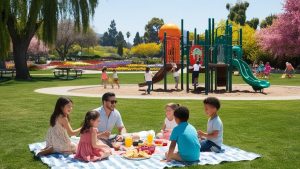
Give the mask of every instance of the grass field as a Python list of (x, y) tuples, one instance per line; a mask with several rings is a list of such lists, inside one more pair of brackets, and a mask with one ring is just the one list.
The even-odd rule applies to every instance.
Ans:
[[(300, 154), (300, 115), (299, 111), (300, 107), (299, 100), (292, 101), (222, 101), (222, 107), (220, 111), (220, 115), (224, 124), (224, 143), (229, 145), (238, 147), (245, 150), (261, 154), (263, 158), (248, 162), (226, 163), (214, 166), (198, 166), (189, 168), (267, 168), (271, 169), (276, 168), (299, 168), (300, 164), (299, 160)], [(28, 150), (28, 144), (44, 140), (45, 135), (49, 125), (49, 117), (53, 110), (57, 96), (34, 93), (33, 91), (38, 88), (56, 86), (79, 85), (91, 85), (100, 84), (99, 75), (84, 75), (80, 79), (65, 81), (54, 79), (53, 76), (35, 76), (31, 82), (8, 80), (0, 81), (0, 155), (0, 168), (18, 169), (19, 168), (48, 168), (38, 160), (35, 160), (32, 153)], [(121, 112), (125, 125), (129, 132), (153, 129), (157, 131), (160, 129), (164, 116), (163, 108), (166, 103), (171, 102), (177, 102), (188, 107), (192, 113), (189, 122), (197, 128), (206, 129), (207, 118), (203, 112), (203, 106), (201, 101), (177, 100), (148, 100), (118, 99), (117, 109)], [(71, 97), (75, 103), (74, 110), (71, 115), (71, 123), (74, 128), (79, 127), (86, 111), (100, 106), (100, 98)], [(279, 79), (280, 75), (275, 75), (270, 80), (271, 84), (286, 85), (300, 85), (300, 80), (299, 76), (293, 79)], [(122, 84), (135, 84), (141, 81), (143, 74), (119, 74)], [(234, 77), (234, 83), (243, 83), (241, 77)], [(172, 83), (172, 77), (170, 76), (168, 81)]]

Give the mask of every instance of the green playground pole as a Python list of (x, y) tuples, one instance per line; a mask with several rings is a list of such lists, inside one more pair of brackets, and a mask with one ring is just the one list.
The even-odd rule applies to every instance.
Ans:
[(184, 31), (184, 24), (183, 26), (184, 22), (182, 18), (181, 20), (181, 90), (183, 90), (183, 86), (184, 80), (183, 81), (184, 76), (183, 72), (184, 64), (184, 35), (183, 37)]
[(197, 37), (197, 30), (198, 29), (194, 28), (194, 45), (196, 45)]
[(229, 29), (228, 31), (229, 28), (227, 27), (229, 27), (228, 20), (226, 20), (225, 34), (224, 41), (225, 39), (225, 43), (224, 47), (225, 46), (224, 50), (225, 56), (225, 64), (228, 64), (229, 65), (226, 73), (227, 74), (226, 79), (226, 91), (230, 90), (229, 89), (229, 75), (228, 71), (230, 70), (228, 70), (230, 65), (229, 64), (228, 60), (229, 56), (228, 49), (229, 49), (229, 45), (227, 44), (229, 44), (228, 40), (229, 42), (228, 36), (229, 32), (228, 34)]
[[(213, 59), (211, 47), (212, 47), (212, 20), (213, 19), (209, 18), (209, 63), (213, 63)], [(210, 84), (209, 88), (210, 92), (213, 92), (213, 70), (211, 67), (210, 72), (210, 77), (209, 81), (210, 79)]]
[[(166, 43), (167, 43), (166, 40), (166, 32), (164, 32), (164, 44), (163, 42), (164, 46), (164, 67), (166, 70), (166, 55), (167, 51), (165, 50), (167, 50), (166, 47), (167, 46)], [(164, 75), (164, 91), (167, 91), (167, 71)]]
[(242, 46), (243, 48), (242, 41), (242, 29), (240, 29), (240, 42), (241, 54), (241, 58), (238, 59), (242, 59), (243, 53)]
[(189, 63), (190, 65), (189, 61), (190, 63), (189, 59), (190, 53), (190, 48), (189, 35), (189, 31), (187, 31), (187, 40), (186, 51), (187, 49), (186, 55), (187, 53), (186, 58), (186, 63), (187, 67), (186, 65), (187, 69), (185, 70), (187, 70), (186, 77), (186, 92), (189, 93)]
[[(215, 47), (215, 38), (214, 33), (215, 25), (214, 18), (212, 18), (212, 47)], [(213, 52), (213, 63), (217, 63), (217, 60), (214, 54), (215, 53), (215, 49), (213, 48), (214, 49)]]
[(229, 53), (228, 51), (229, 55), (229, 92), (232, 92), (232, 69), (233, 71), (232, 64), (232, 26), (230, 26), (229, 29)]
[(209, 58), (208, 58), (209, 56), (208, 55), (209, 51), (208, 53), (209, 47), (208, 48), (209, 43), (208, 38), (209, 33), (208, 35), (208, 30), (205, 30), (205, 60), (204, 58), (205, 62), (205, 94), (208, 95), (209, 89), (209, 75), (208, 62)]

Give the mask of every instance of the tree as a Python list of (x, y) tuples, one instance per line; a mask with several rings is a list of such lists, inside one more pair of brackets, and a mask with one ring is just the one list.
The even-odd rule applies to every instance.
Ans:
[(138, 57), (152, 57), (159, 56), (161, 49), (161, 45), (156, 43), (145, 43), (144, 45), (144, 43), (133, 47), (132, 49), (131, 47), (131, 53), (134, 55)]
[(94, 15), (98, 0), (74, 0), (70, 1), (64, 0), (21, 0), (23, 1), (15, 0), (1, 0), (0, 3), (0, 56), (7, 54), (10, 44), (9, 38), (11, 39), (13, 46), (13, 55), (16, 71), (16, 79), (30, 79), (30, 74), (27, 65), (27, 61), (26, 54), (31, 40), (39, 29), (41, 33), (41, 40), (48, 44), (53, 44), (56, 39), (58, 20), (68, 17), (74, 21), (75, 26), (79, 31), (81, 24), (84, 31), (87, 29), (91, 18)]
[(243, 26), (244, 24), (245, 26), (246, 16), (246, 11), (249, 6), (249, 4), (246, 0), (245, 2), (241, 1), (239, 3), (238, 1), (235, 5), (231, 6), (228, 2), (226, 5), (226, 8), (229, 12), (228, 19), (237, 23), (238, 23)]
[(48, 53), (49, 49), (45, 44), (45, 43), (40, 40), (35, 36), (34, 36), (31, 41), (28, 48), (27, 54), (32, 56), (34, 59), (35, 57), (35, 61), (38, 62), (40, 61), (40, 56), (45, 55)]
[(78, 34), (75, 31), (74, 23), (72, 21), (68, 20), (67, 20), (59, 23), (58, 27), (58, 31), (56, 40), (55, 45), (55, 49), (58, 53), (61, 59), (64, 60), (69, 52), (70, 48), (75, 44), (77, 39), (76, 39)]
[(88, 28), (87, 32), (82, 32), (76, 36), (76, 43), (81, 46), (81, 51), (82, 53), (82, 48), (84, 47), (90, 49), (88, 48), (93, 47), (97, 45), (97, 43), (98, 39), (96, 34), (92, 28)]
[(118, 49), (118, 53), (121, 57), (123, 54), (123, 48), (126, 44), (126, 40), (125, 42), (124, 37), (121, 31), (119, 31), (117, 36), (116, 37), (116, 44)]
[(139, 32), (137, 32), (133, 41), (134, 44), (132, 45), (135, 46), (139, 44), (143, 43), (143, 39), (140, 37)]
[(109, 39), (108, 43), (109, 45), (107, 46), (116, 46), (116, 37), (118, 33), (117, 29), (116, 28), (116, 24), (114, 20), (112, 20), (110, 26), (110, 28), (108, 28), (108, 33), (109, 37), (108, 35)]
[(268, 26), (272, 25), (274, 19), (277, 19), (277, 16), (272, 14), (269, 16), (268, 16), (263, 20), (262, 21), (260, 25), (260, 28), (266, 28)]
[(128, 45), (126, 46), (129, 46), (129, 38), (131, 34), (129, 33), (131, 32), (127, 32), (126, 34), (127, 40)]
[(160, 19), (155, 17), (151, 19), (145, 27), (145, 30), (144, 39), (146, 43), (150, 43), (152, 42), (159, 43), (158, 32), (161, 26), (165, 24), (164, 23), (163, 19)]
[(284, 5), (284, 13), (280, 14), (276, 20), (275, 19), (271, 26), (262, 29), (258, 32), (257, 36), (259, 40), (259, 44), (263, 50), (270, 52), (273, 56), (281, 58), (300, 58), (300, 47), (299, 49), (300, 41), (300, 4), (298, 0), (287, 0)]
[(105, 32), (103, 35), (102, 39), (100, 41), (102, 42), (100, 44), (103, 46), (109, 46), (109, 37), (108, 32)]
[(252, 20), (246, 22), (247, 24), (255, 30), (256, 30), (259, 24), (259, 19), (258, 18), (255, 18), (251, 19)]

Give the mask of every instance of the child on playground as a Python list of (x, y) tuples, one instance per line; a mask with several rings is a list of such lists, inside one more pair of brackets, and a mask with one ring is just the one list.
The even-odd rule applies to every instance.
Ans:
[(178, 90), (179, 76), (179, 75), (176, 63), (173, 63), (172, 65), (172, 69), (173, 75), (175, 82), (175, 89)]
[(264, 69), (265, 69), (264, 65), (262, 61), (260, 61), (260, 63), (257, 68), (257, 77), (258, 77), (262, 78), (264, 73)]
[(118, 75), (115, 68), (114, 70), (113, 68), (113, 81), (112, 88), (114, 88), (114, 84), (115, 84), (118, 86), (118, 90), (120, 88)]
[(109, 79), (109, 78), (106, 71), (107, 71), (107, 67), (103, 67), (102, 70), (102, 76), (101, 74), (102, 83), (104, 87), (105, 90)]
[(79, 128), (75, 130), (73, 130), (69, 122), (70, 120), (69, 116), (72, 110), (73, 103), (72, 100), (66, 97), (59, 97), (57, 101), (53, 112), (50, 118), (50, 127), (48, 130), (46, 137), (46, 147), (43, 149), (37, 154), (38, 156), (51, 154), (54, 153), (62, 153), (71, 154), (76, 152), (76, 144), (72, 143), (69, 137), (69, 136), (73, 136), (78, 134), (81, 128)]
[(197, 60), (195, 64), (193, 66), (192, 81), (193, 85), (196, 86), (198, 85), (198, 81), (200, 68), (201, 67), (200, 63), (201, 62)]
[(110, 147), (99, 140), (97, 139), (97, 135), (98, 131), (97, 127), (100, 121), (100, 115), (98, 111), (93, 110), (87, 112), (84, 119), (82, 128), (80, 131), (81, 134), (80, 139), (75, 157), (77, 159), (89, 162), (90, 161), (95, 161), (104, 159), (111, 155), (111, 151)]
[(271, 70), (271, 67), (269, 62), (266, 62), (265, 66), (264, 73), (266, 79), (269, 79), (270, 74)]
[(150, 67), (146, 67), (145, 74), (144, 75), (145, 81), (147, 85), (147, 94), (150, 94), (152, 83), (152, 79), (153, 75), (151, 71), (150, 72)]
[(207, 125), (207, 132), (204, 132), (200, 130), (198, 130), (198, 135), (202, 140), (200, 141), (201, 147), (200, 151), (203, 152), (210, 151), (217, 152), (221, 152), (221, 148), (223, 141), (223, 124), (220, 118), (217, 113), (220, 107), (220, 101), (215, 97), (208, 97), (203, 101), (206, 115), (210, 118), (209, 119)]
[[(200, 153), (200, 146), (199, 141), (197, 137), (197, 132), (195, 128), (190, 124), (187, 122), (189, 118), (189, 111), (186, 107), (182, 106), (180, 106), (175, 110), (174, 114), (175, 120), (178, 125), (173, 129), (170, 139), (171, 143), (168, 152), (165, 154), (167, 161), (176, 160), (178, 161), (193, 162), (199, 161)], [(176, 144), (178, 145), (178, 152), (174, 152)]]
[(173, 129), (177, 126), (177, 124), (174, 117), (174, 112), (179, 106), (179, 104), (173, 103), (168, 103), (165, 107), (165, 112), (166, 116), (162, 128), (161, 132), (157, 134), (157, 137), (160, 138), (169, 139), (170, 135), (171, 134)]
[(285, 72), (287, 77), (290, 78), (294, 77), (293, 76), (294, 70), (294, 68), (291, 63), (287, 62), (286, 63), (286, 68), (284, 72)]

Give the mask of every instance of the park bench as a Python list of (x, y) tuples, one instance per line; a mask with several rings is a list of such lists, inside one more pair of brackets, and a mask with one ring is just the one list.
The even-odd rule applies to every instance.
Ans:
[(15, 73), (15, 69), (0, 69), (0, 78), (9, 77), (14, 77), (16, 72)]
[(69, 80), (71, 79), (75, 79), (81, 77), (82, 75), (83, 70), (81, 69), (75, 69), (66, 67), (62, 67), (60, 68), (55, 68), (53, 72), (54, 76), (55, 77), (61, 79)]

